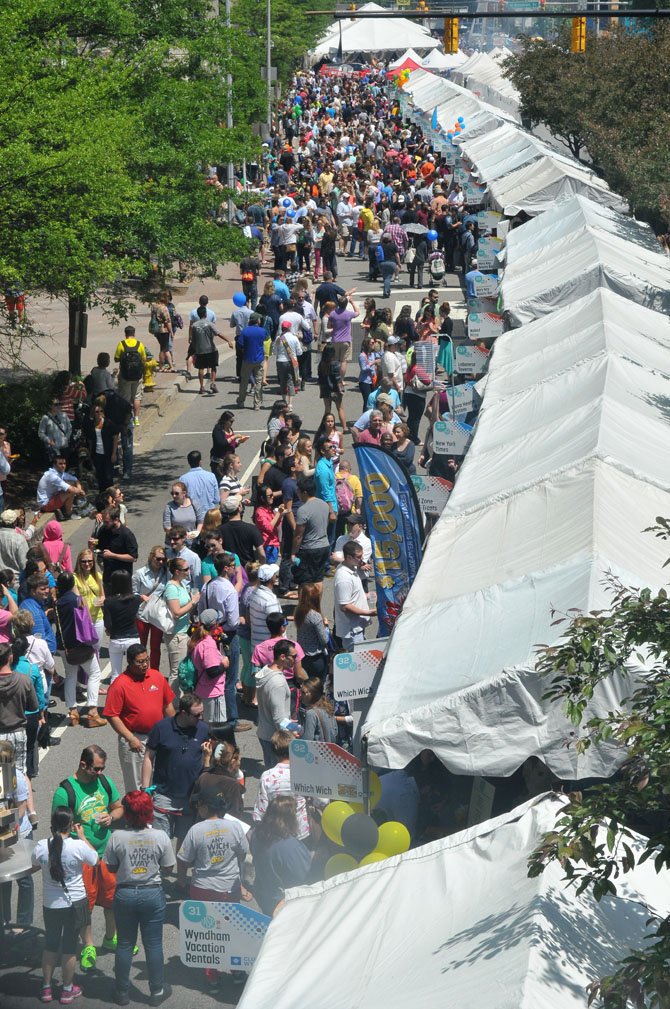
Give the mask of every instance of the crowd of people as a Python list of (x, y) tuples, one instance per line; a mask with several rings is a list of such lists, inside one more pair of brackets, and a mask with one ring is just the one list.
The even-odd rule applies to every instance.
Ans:
[[(114, 354), (116, 376), (105, 353), (82, 383), (63, 373), (38, 430), (46, 467), (38, 485), (35, 518), (28, 525), (23, 510), (3, 508), (0, 516), (0, 758), (17, 765), (16, 804), (21, 837), (31, 839), (35, 811), (30, 781), (38, 772), (38, 738), (47, 736), (51, 698), (62, 693), (69, 722), (115, 734), (123, 783), (106, 776), (106, 749), (91, 743), (53, 796), (50, 838), (36, 842), (32, 863), (42, 871), (45, 932), (42, 1002), (56, 999), (53, 975), (60, 956), (63, 1005), (82, 995), (74, 973), (96, 968), (91, 913), (100, 905), (104, 915), (103, 948), (115, 951), (115, 1001), (129, 1005), (131, 964), (139, 929), (144, 944), (152, 1006), (166, 998), (162, 942), (166, 899), (188, 895), (203, 900), (255, 900), (264, 913), (274, 913), (286, 887), (321, 877), (328, 848), (319, 828), (320, 806), (291, 791), (289, 745), (297, 737), (351, 746), (352, 717), (346, 704), (333, 702), (331, 661), (334, 651), (351, 651), (375, 631), (374, 557), (363, 514), (363, 493), (350, 445), (378, 445), (414, 473), (418, 465), (452, 479), (458, 462), (431, 453), (430, 424), (449, 407), (445, 396), (432, 393), (434, 372), (452, 375), (452, 308), (439, 291), (446, 270), (461, 269), (466, 283), (476, 264), (476, 216), (468, 212), (461, 189), (417, 128), (403, 125), (378, 75), (367, 81), (299, 73), (284, 102), (262, 165), (267, 188), (248, 201), (244, 227), (258, 250), (240, 261), (240, 291), (226, 333), (203, 295), (185, 325), (166, 291), (152, 304), (148, 334), (158, 342), (156, 367), (176, 371), (175, 334), (185, 329), (185, 371), (196, 374), (202, 396), (217, 395), (218, 338), (235, 348), (237, 411), (223, 410), (213, 429), (208, 462), (195, 447), (176, 468), (154, 544), (141, 556), (122, 482), (132, 478), (133, 430), (140, 424), (143, 388), (151, 384), (150, 351), (129, 325)], [(413, 841), (448, 829), (436, 796), (443, 771), (427, 752), (404, 771), (384, 775), (377, 817), (405, 822)], [(243, 487), (239, 448), (249, 436), (236, 433), (239, 410), (263, 408), (274, 366), (279, 394), (269, 409), (257, 475)], [(244, 808), (245, 785), (236, 734), (256, 728), (264, 765), (253, 810)], [(383, 281), (380, 296), (363, 300), (337, 283), (339, 255), (360, 260), (370, 282)], [(419, 308), (403, 304), (396, 315), (376, 302), (387, 299), (406, 268), (409, 284), (423, 290)], [(60, 525), (74, 514), (93, 522), (88, 545), (73, 557)], [(316, 432), (307, 433), (298, 409), (303, 395), (318, 390), (324, 414)], [(17, 931), (33, 923), (32, 878), (18, 885)], [(0, 431), (0, 481), (11, 476), (11, 445), (6, 428)], [(346, 419), (346, 379), (361, 397), (359, 417)], [(333, 577), (334, 621), (323, 611), (323, 580)], [(100, 649), (109, 651), (110, 682), (103, 682)], [(365, 331), (359, 353), (353, 351), (353, 321)], [(4, 889), (3, 915), (11, 920), (11, 895)], [(260, 281), (266, 259), (272, 260), (272, 280)], [(97, 483), (97, 497), (87, 489), (91, 471)], [(218, 983), (218, 970), (207, 969), (206, 981)], [(83, 453), (93, 469), (82, 474)]]

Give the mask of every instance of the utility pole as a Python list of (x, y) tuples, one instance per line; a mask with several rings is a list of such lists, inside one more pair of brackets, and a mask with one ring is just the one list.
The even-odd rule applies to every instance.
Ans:
[(271, 131), (272, 119), (272, 86), (271, 75), (272, 53), (272, 46), (271, 35), (272, 19), (271, 0), (267, 0), (267, 45), (266, 58), (267, 112), (267, 121), (268, 135)]
[[(233, 123), (233, 102), (232, 79), (230, 72), (227, 72), (226, 125), (230, 136), (232, 135)], [(234, 163), (229, 160), (227, 168), (227, 185), (231, 192), (235, 189)], [(225, 4), (226, 26), (229, 33), (231, 29), (231, 0), (225, 0)], [(229, 198), (228, 203), (229, 224), (233, 224), (233, 217), (235, 210), (232, 198)], [(230, 58), (231, 51), (230, 38), (229, 34), (228, 43), (228, 57)]]

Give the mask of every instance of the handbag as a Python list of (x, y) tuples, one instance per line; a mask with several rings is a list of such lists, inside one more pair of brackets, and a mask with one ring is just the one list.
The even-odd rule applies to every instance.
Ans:
[(48, 721), (46, 721), (39, 725), (36, 740), (39, 747), (43, 749), (48, 748), (51, 743), (50, 733), (50, 729)]
[(88, 609), (84, 604), (75, 610), (74, 615), (74, 620), (75, 632), (77, 640), (81, 645), (88, 645), (95, 649), (99, 644), (99, 638)]
[(416, 257), (416, 250), (414, 246), (410, 246), (406, 253), (405, 258), (405, 264), (412, 264)]
[(67, 664), (73, 666), (78, 666), (90, 660), (94, 654), (94, 648), (89, 644), (78, 644), (72, 647), (66, 647), (62, 631), (57, 602), (54, 608), (58, 630), (63, 646), (64, 657)]
[(164, 589), (159, 592), (154, 592), (149, 599), (140, 609), (138, 613), (138, 619), (155, 627), (160, 630), (165, 634), (170, 634), (174, 632), (175, 621), (171, 612), (163, 595)]

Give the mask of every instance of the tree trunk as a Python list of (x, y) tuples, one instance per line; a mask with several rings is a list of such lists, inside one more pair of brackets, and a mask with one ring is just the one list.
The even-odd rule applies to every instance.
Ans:
[(88, 318), (86, 312), (87, 305), (86, 299), (80, 296), (69, 295), (68, 306), (69, 323), (68, 332), (68, 370), (73, 375), (81, 375), (81, 350), (86, 347), (87, 325)]

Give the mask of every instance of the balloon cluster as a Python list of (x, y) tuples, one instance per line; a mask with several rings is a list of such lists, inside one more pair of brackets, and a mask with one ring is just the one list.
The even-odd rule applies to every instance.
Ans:
[(393, 76), (392, 81), (398, 88), (402, 88), (406, 84), (410, 77), (410, 70), (406, 68), (398, 74)]
[[(325, 866), (325, 878), (330, 878), (343, 872), (374, 863), (408, 850), (410, 843), (410, 835), (404, 824), (394, 821), (385, 822), (380, 826), (368, 815), (364, 814), (362, 804), (339, 801), (330, 802), (324, 810), (321, 823), (323, 831), (331, 841), (348, 850), (331, 856)], [(376, 806), (381, 796), (381, 783), (375, 772), (370, 772), (371, 809)]]
[(459, 135), (465, 127), (465, 122), (464, 117), (458, 117), (458, 118), (453, 127), (452, 130), (447, 133), (447, 138), (449, 141), (453, 141), (454, 137)]

